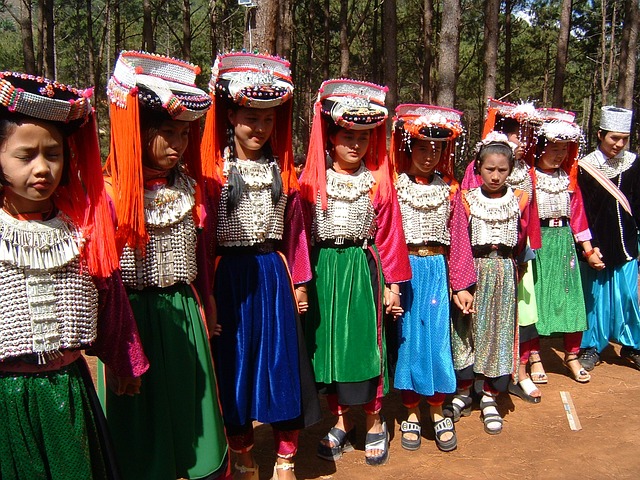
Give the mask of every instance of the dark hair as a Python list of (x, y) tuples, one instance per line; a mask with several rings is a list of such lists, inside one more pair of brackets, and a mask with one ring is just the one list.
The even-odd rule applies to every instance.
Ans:
[[(11, 114), (9, 115), (0, 115), (0, 149), (4, 147), (5, 143), (14, 131), (16, 127), (20, 126), (26, 123), (41, 122), (54, 126), (59, 131), (63, 138), (63, 167), (61, 180), (59, 185), (63, 186), (67, 184), (69, 180), (69, 161), (71, 153), (68, 143), (67, 138), (70, 133), (70, 130), (63, 128), (63, 124), (42, 120), (19, 114)], [(0, 165), (0, 185), (7, 186), (9, 185)]]
[(536, 165), (538, 161), (539, 161), (543, 154), (545, 149), (549, 142), (546, 136), (542, 135), (538, 137), (536, 145), (535, 159)]
[[(228, 191), (227, 209), (229, 212), (236, 208), (239, 204), (246, 187), (243, 177), (238, 170), (235, 161), (236, 157), (235, 138), (235, 131), (233, 126), (228, 120), (227, 135), (227, 145), (229, 149), (230, 157), (232, 163), (227, 177)], [(283, 187), (281, 175), (276, 165), (277, 162), (273, 154), (269, 138), (265, 143), (262, 148), (263, 153), (268, 162), (272, 164), (272, 173), (271, 198), (274, 205), (278, 203), (283, 193)], [(241, 108), (240, 106), (228, 100), (228, 108), (236, 112)]]
[(494, 129), (502, 132), (507, 135), (513, 133), (518, 133), (521, 127), (520, 123), (516, 120), (512, 118), (508, 117), (500, 117), (495, 121), (496, 128)]
[(474, 173), (479, 174), (481, 166), (484, 161), (489, 155), (496, 154), (503, 155), (507, 158), (509, 165), (509, 174), (513, 170), (515, 163), (515, 158), (513, 154), (513, 151), (509, 145), (503, 142), (495, 141), (482, 146), (476, 155), (474, 166)]
[(307, 158), (305, 154), (301, 153), (299, 153), (294, 155), (294, 166), (305, 166)]

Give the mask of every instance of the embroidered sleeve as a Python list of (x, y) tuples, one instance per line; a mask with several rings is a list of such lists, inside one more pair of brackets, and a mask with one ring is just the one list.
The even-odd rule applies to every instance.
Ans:
[(290, 270), (293, 283), (298, 284), (305, 283), (311, 280), (312, 276), (310, 264), (309, 249), (309, 239), (305, 225), (301, 197), (299, 191), (291, 191), (289, 194), (285, 214), (284, 234), (282, 243), (283, 247), (283, 252), (287, 260)]
[(477, 280), (469, 237), (467, 217), (463, 206), (461, 193), (458, 190), (454, 195), (451, 201), (451, 216), (449, 224), (449, 228), (451, 233), (451, 240), (450, 251), (448, 260), (450, 272), (450, 280), (451, 286), (454, 291), (458, 291), (467, 289), (476, 283)]
[(386, 283), (399, 283), (411, 280), (411, 269), (408, 256), (408, 251), (402, 225), (402, 219), (395, 189), (392, 189), (387, 201), (382, 200), (379, 189), (373, 202), (376, 213), (376, 226), (375, 242), (381, 258), (382, 268)]
[(149, 367), (149, 363), (144, 353), (133, 314), (119, 271), (115, 271), (112, 276), (106, 279), (94, 278), (100, 297), (100, 307), (98, 322), (98, 333), (96, 341), (92, 347), (87, 353), (97, 356), (119, 376), (126, 377), (140, 377)]

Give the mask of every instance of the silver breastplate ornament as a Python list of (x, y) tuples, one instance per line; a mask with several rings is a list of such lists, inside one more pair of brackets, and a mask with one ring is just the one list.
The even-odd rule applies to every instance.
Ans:
[(491, 245), (504, 245), (510, 247), (515, 247), (517, 243), (520, 212), (518, 201), (512, 189), (508, 188), (506, 194), (499, 198), (492, 198), (486, 197), (479, 187), (469, 191), (466, 196), (470, 211), (471, 242), (472, 246)]
[(539, 218), (544, 219), (560, 218), (564, 217), (569, 218), (571, 212), (570, 207), (569, 178), (567, 174), (564, 170), (558, 169), (552, 173), (548, 173), (536, 170), (536, 196)]

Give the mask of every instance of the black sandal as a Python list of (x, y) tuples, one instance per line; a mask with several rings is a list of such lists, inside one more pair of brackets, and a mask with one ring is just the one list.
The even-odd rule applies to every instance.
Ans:
[(382, 453), (376, 456), (365, 456), (365, 460), (368, 465), (375, 466), (383, 465), (388, 461), (389, 453), (389, 435), (386, 422), (380, 414), (380, 420), (382, 424), (382, 432), (378, 433), (367, 433), (365, 440), (365, 452), (373, 450), (382, 450)]
[[(486, 400), (483, 398), (480, 403), (480, 407), (482, 412), (482, 419), (484, 427), (485, 432), (491, 435), (496, 435), (501, 433), (503, 425), (503, 420), (500, 414), (491, 412), (485, 413), (485, 409), (493, 407), (497, 410), (497, 405), (496, 401), (492, 397), (490, 400)], [(490, 428), (488, 425), (492, 423), (498, 423), (500, 427), (496, 428)]]
[(471, 413), (472, 399), (470, 395), (463, 395), (457, 394), (453, 396), (453, 397), (451, 402), (443, 407), (443, 412), (444, 416), (452, 419), (454, 423), (458, 422), (461, 417), (465, 417), (470, 416)]
[[(444, 452), (449, 452), (455, 450), (457, 447), (457, 438), (453, 422), (451, 418), (447, 417), (441, 420), (434, 423), (434, 427), (435, 439), (436, 444), (439, 449)], [(441, 440), (442, 435), (448, 432), (454, 433), (450, 440), (445, 441)]]
[(356, 437), (356, 427), (354, 426), (348, 433), (336, 427), (332, 427), (325, 437), (322, 439), (327, 441), (334, 446), (325, 445), (322, 441), (318, 444), (317, 451), (317, 455), (318, 457), (328, 461), (335, 461), (341, 458), (342, 454), (348, 452), (353, 451)]
[[(401, 446), (405, 449), (411, 451), (418, 450), (421, 444), (421, 428), (420, 423), (416, 422), (406, 421), (402, 421), (400, 429), (402, 434), (401, 437)], [(417, 439), (409, 439), (405, 437), (405, 433), (415, 434), (417, 437)]]

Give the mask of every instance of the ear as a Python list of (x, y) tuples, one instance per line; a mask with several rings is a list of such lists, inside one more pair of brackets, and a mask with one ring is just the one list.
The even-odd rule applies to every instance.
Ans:
[(227, 109), (227, 118), (230, 123), (235, 127), (236, 125), (236, 111), (235, 111), (232, 109)]

